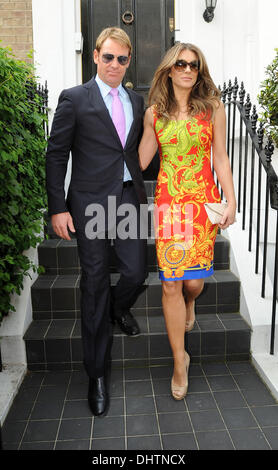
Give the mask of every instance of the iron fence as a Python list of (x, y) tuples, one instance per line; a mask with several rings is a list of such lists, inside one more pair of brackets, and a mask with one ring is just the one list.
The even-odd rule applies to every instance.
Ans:
[[(49, 134), (48, 121), (48, 95), (47, 80), (44, 86), (38, 83), (31, 81), (27, 81), (26, 84), (27, 98), (29, 103), (31, 107), (35, 107), (42, 114), (47, 118), (43, 122), (44, 129), (46, 138), (47, 138)], [(35, 99), (36, 97), (40, 97), (39, 105), (37, 100)]]
[[(255, 226), (255, 261), (254, 272), (259, 275), (259, 264), (262, 263), (261, 282), (261, 297), (265, 298), (266, 277), (270, 223), (270, 207), (276, 211), (276, 234), (274, 240), (275, 249), (273, 277), (272, 312), (270, 354), (274, 354), (275, 323), (276, 317), (278, 262), (278, 177), (272, 165), (272, 159), (274, 148), (271, 138), (267, 137), (262, 122), (258, 123), (258, 117), (256, 106), (251, 103), (250, 96), (246, 92), (242, 81), (240, 88), (236, 77), (233, 85), (230, 79), (227, 87), (225, 82), (220, 94), (226, 109), (227, 119), (227, 149), (237, 191), (237, 211), (242, 214), (242, 230), (246, 230), (248, 213), (249, 217), (248, 251), (252, 251), (253, 237), (253, 226)], [(257, 217), (254, 217), (254, 203), (257, 203)], [(261, 214), (264, 197), (264, 221)], [(263, 238), (263, 249), (260, 251), (260, 243)], [(236, 153), (236, 142), (238, 142), (238, 153)], [(257, 195), (253, 194), (257, 184)], [(263, 229), (263, 237), (260, 234)]]

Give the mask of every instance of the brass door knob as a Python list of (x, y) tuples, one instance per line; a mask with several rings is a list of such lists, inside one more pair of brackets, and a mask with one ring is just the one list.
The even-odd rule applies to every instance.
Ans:
[(131, 82), (127, 82), (125, 85), (126, 89), (127, 88), (133, 89), (134, 87), (133, 83)]

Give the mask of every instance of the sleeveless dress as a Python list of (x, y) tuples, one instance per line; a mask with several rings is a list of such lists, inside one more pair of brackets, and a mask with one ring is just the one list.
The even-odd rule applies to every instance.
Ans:
[(213, 225), (209, 220), (204, 206), (204, 202), (221, 202), (220, 196), (214, 180), (211, 168), (211, 149), (213, 126), (211, 120), (205, 120), (203, 113), (187, 120), (175, 121), (171, 120), (166, 123), (153, 112), (154, 118), (154, 128), (158, 144), (160, 159), (160, 168), (157, 180), (154, 203), (154, 220), (157, 258), (158, 262), (160, 279), (165, 281), (204, 278), (213, 274), (213, 257), (215, 241), (219, 225)]

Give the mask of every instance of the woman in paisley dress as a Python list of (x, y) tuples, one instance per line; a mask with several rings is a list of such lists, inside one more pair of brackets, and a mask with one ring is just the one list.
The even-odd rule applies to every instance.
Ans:
[(218, 225), (213, 225), (207, 217), (204, 202), (220, 202), (220, 196), (214, 180), (211, 168), (211, 149), (213, 156), (213, 166), (228, 204), (219, 227), (223, 230), (235, 221), (236, 203), (232, 175), (226, 148), (226, 119), (224, 107), (219, 97), (220, 93), (211, 78), (204, 55), (199, 48), (191, 44), (177, 43), (168, 51), (155, 73), (149, 95), (150, 107), (145, 111), (144, 132), (139, 148), (140, 163), (142, 170), (147, 168), (158, 148), (160, 156), (160, 165), (155, 194), (155, 225), (156, 247), (160, 278), (162, 282), (162, 302), (164, 317), (174, 362), (171, 390), (173, 398), (180, 400), (186, 395), (188, 386), (188, 373), (190, 357), (184, 346), (185, 333), (193, 329), (195, 318), (195, 300), (203, 290), (204, 278), (213, 274), (213, 254)]

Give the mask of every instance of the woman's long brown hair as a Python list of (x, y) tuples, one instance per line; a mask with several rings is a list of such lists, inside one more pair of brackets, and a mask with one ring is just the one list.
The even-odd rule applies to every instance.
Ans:
[(155, 109), (159, 117), (163, 118), (167, 121), (171, 119), (171, 115), (177, 110), (177, 103), (175, 97), (171, 79), (169, 75), (171, 68), (175, 63), (183, 50), (189, 50), (195, 53), (199, 61), (200, 65), (197, 81), (193, 87), (189, 97), (189, 115), (194, 116), (204, 112), (205, 118), (213, 118), (216, 110), (220, 102), (220, 91), (215, 85), (210, 75), (207, 63), (203, 53), (197, 46), (189, 43), (176, 43), (166, 54), (155, 72), (149, 94), (149, 106), (155, 105)]

